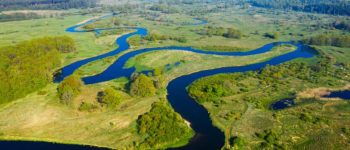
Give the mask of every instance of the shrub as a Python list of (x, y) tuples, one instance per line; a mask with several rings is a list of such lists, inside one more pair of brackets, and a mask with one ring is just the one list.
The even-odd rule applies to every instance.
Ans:
[(57, 89), (58, 95), (63, 104), (69, 104), (71, 100), (75, 97), (80, 94), (83, 85), (84, 85), (80, 78), (79, 77), (75, 75), (72, 75), (66, 78), (59, 84)]
[(90, 112), (98, 108), (96, 105), (90, 103), (82, 102), (79, 107), (79, 111), (89, 111)]
[(156, 89), (154, 85), (152, 80), (147, 76), (143, 74), (140, 74), (132, 83), (130, 87), (130, 94), (134, 96), (148, 97), (151, 96), (155, 95)]
[(121, 103), (123, 97), (121, 92), (114, 89), (110, 87), (108, 88), (107, 88), (102, 92), (99, 93), (98, 98), (98, 102), (99, 102), (106, 105), (111, 108), (115, 108), (117, 106)]

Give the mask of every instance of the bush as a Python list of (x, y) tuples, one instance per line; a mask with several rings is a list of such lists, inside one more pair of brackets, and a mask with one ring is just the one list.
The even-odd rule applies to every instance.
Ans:
[(132, 83), (130, 87), (130, 94), (133, 96), (137, 96), (146, 97), (153, 96), (155, 95), (156, 89), (154, 85), (152, 80), (147, 76), (143, 74), (140, 74)]
[(89, 111), (90, 112), (98, 108), (96, 105), (90, 103), (82, 102), (79, 107), (79, 111)]
[(104, 91), (99, 93), (98, 96), (98, 102), (102, 104), (104, 104), (111, 108), (115, 108), (117, 106), (121, 103), (123, 97), (121, 92), (114, 89), (110, 87), (104, 90)]
[(226, 32), (225, 37), (230, 38), (239, 39), (243, 36), (241, 31), (237, 30), (238, 29), (228, 28), (227, 30), (227, 34)]
[(80, 78), (79, 77), (75, 75), (71, 75), (63, 80), (58, 86), (57, 91), (59, 97), (63, 104), (69, 104), (73, 98), (80, 94), (83, 85), (84, 85)]

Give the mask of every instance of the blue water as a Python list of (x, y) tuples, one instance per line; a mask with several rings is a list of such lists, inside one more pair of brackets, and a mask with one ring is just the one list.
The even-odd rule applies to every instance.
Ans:
[(276, 102), (271, 105), (271, 109), (276, 110), (281, 110), (295, 105), (295, 102), (293, 98), (286, 98), (288, 99), (283, 99)]
[(52, 143), (46, 142), (41, 142), (23, 141), (0, 141), (0, 149), (3, 150), (109, 150), (106, 148), (101, 148), (88, 146), (80, 145), (61, 144)]
[(350, 100), (350, 90), (346, 90), (342, 91), (335, 91), (331, 92), (329, 95), (323, 96), (326, 98), (339, 98), (347, 100)]
[[(278, 42), (265, 45), (263, 47), (253, 50), (245, 52), (214, 52), (198, 50), (191, 47), (185, 47), (173, 46), (141, 49), (136, 51), (128, 52), (120, 57), (104, 71), (97, 75), (81, 78), (87, 84), (92, 84), (99, 83), (122, 77), (130, 77), (132, 73), (136, 70), (134, 67), (128, 68), (124, 68), (125, 63), (131, 58), (147, 52), (168, 50), (175, 51), (188, 51), (201, 54), (227, 56), (244, 56), (260, 54), (267, 52), (276, 46), (283, 44), (292, 44), (296, 46), (297, 50), (276, 57), (264, 62), (244, 66), (228, 67), (202, 71), (179, 77), (171, 81), (167, 87), (168, 94), (167, 97), (172, 107), (185, 119), (191, 123), (191, 127), (195, 130), (196, 134), (192, 139), (188, 145), (175, 149), (208, 149), (212, 150), (219, 149), (224, 145), (225, 138), (223, 133), (217, 127), (213, 126), (208, 113), (204, 107), (200, 105), (187, 94), (186, 87), (188, 86), (194, 81), (200, 78), (221, 73), (230, 73), (252, 71), (261, 69), (268, 65), (277, 65), (298, 58), (309, 58), (315, 55), (317, 53), (308, 46), (296, 43), (288, 42)], [(110, 52), (97, 56), (78, 61), (62, 68), (59, 74), (55, 76), (55, 81), (60, 82), (66, 77), (70, 75), (77, 69), (90, 62), (119, 54), (121, 52), (129, 49), (129, 45), (127, 42), (127, 38), (136, 35), (144, 36), (147, 35), (147, 29), (138, 27), (128, 27), (131, 29), (135, 29), (135, 32), (123, 35), (115, 41), (119, 46), (118, 48)], [(66, 30), (68, 32), (88, 32), (83, 30), (78, 30), (78, 28), (86, 24), (93, 22), (95, 20), (92, 20), (85, 23), (71, 27)], [(200, 21), (202, 22), (192, 24), (196, 26), (204, 24), (208, 21)], [(110, 29), (95, 29), (95, 31), (108, 30)], [(111, 15), (102, 16), (103, 19)], [(56, 145), (52, 145), (54, 150)]]

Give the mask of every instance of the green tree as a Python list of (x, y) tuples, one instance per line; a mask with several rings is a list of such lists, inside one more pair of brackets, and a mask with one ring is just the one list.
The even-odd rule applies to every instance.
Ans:
[(82, 88), (84, 84), (83, 83), (79, 77), (75, 75), (71, 75), (63, 80), (58, 86), (57, 91), (59, 97), (63, 104), (69, 104), (73, 99), (75, 97), (80, 94)]
[(242, 32), (236, 29), (230, 28), (228, 28), (227, 30), (227, 34), (226, 32), (225, 37), (230, 38), (240, 39), (243, 35), (242, 36)]
[(130, 87), (130, 94), (134, 96), (137, 96), (146, 97), (155, 95), (156, 89), (152, 80), (147, 76), (143, 74), (140, 74), (132, 83)]
[(123, 96), (121, 92), (114, 89), (110, 87), (106, 88), (103, 92), (99, 93), (98, 97), (98, 101), (101, 103), (106, 105), (111, 108), (114, 108), (120, 104), (123, 98)]

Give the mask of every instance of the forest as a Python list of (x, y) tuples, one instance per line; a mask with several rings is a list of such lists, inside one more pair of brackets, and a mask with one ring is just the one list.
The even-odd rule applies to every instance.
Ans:
[(61, 65), (61, 54), (70, 52), (75, 51), (75, 45), (74, 41), (70, 37), (64, 36), (59, 36), (57, 37), (46, 37), (23, 42), (13, 46), (9, 46), (0, 48), (0, 95), (1, 99), (0, 103), (4, 103), (24, 96), (41, 88), (45, 87), (48, 83), (52, 82), (52, 75), (55, 69)]
[(96, 0), (1, 0), (0, 3), (0, 11), (6, 10), (10, 10), (29, 9), (55, 9), (53, 10), (61, 9), (80, 8), (84, 8), (95, 7), (96, 5)]
[(350, 4), (348, 0), (308, 0), (310, 1), (302, 0), (247, 0), (254, 6), (255, 6), (267, 8), (279, 9), (288, 10), (303, 11), (308, 12), (319, 13), (337, 15), (350, 15)]

